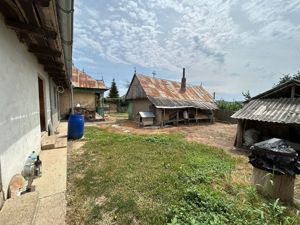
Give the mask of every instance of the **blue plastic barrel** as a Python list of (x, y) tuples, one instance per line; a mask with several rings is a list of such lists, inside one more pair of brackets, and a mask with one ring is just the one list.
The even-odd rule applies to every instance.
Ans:
[(80, 114), (70, 114), (68, 122), (68, 138), (71, 139), (79, 139), (83, 136), (84, 130), (84, 115)]

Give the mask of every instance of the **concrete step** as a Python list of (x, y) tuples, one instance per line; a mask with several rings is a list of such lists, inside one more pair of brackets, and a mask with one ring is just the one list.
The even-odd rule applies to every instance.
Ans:
[(46, 150), (55, 148), (55, 144), (57, 139), (57, 136), (55, 135), (51, 135), (53, 136), (43, 136), (42, 140), (41, 147), (42, 150)]
[(39, 198), (38, 197), (38, 192), (31, 192), (20, 196), (14, 199), (10, 199), (6, 200), (2, 209), (0, 212), (0, 224), (11, 225), (15, 225), (19, 224), (26, 225), (30, 225), (33, 223), (36, 211)]
[(67, 146), (67, 136), (58, 136), (56, 140), (55, 147), (56, 148), (66, 148)]

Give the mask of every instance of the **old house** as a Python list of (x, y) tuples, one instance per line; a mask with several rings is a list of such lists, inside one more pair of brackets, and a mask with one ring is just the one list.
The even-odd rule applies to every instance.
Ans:
[[(92, 77), (83, 71), (80, 70), (74, 66), (72, 66), (72, 79), (71, 79), (73, 87), (73, 102), (74, 106), (79, 105), (81, 106), (79, 107), (85, 109), (85, 113), (94, 114), (95, 112), (103, 117), (104, 117), (104, 92), (108, 90), (103, 80), (97, 80)], [(71, 110), (71, 90), (66, 90), (62, 95), (60, 104), (61, 110), (61, 114), (62, 118), (66, 118), (69, 114)]]
[(251, 129), (255, 131), (257, 137), (255, 141), (260, 141), (275, 137), (285, 139), (294, 142), (300, 142), (300, 82), (296, 80), (292, 80), (277, 86), (250, 99), (248, 103), (243, 108), (232, 115), (232, 118), (236, 118), (238, 121), (238, 126), (235, 143), (235, 147), (243, 147), (245, 144), (245, 133)]
[(0, 189), (6, 194), (8, 189), (8, 185), (13, 175), (21, 172), (23, 168), (25, 160), (32, 151), (40, 152), (41, 142), (42, 136), (47, 135), (50, 128), (55, 130), (59, 123), (60, 108), (59, 107), (59, 94), (57, 90), (61, 88), (68, 89), (70, 82), (72, 59), (73, 1), (66, 0), (66, 1), (55, 0), (51, 1), (10, 1), (2, 0), (0, 4), (0, 43), (1, 48), (0, 53), (0, 103), (1, 107), (0, 114), (0, 128), (1, 132), (0, 151)]
[(213, 110), (217, 109), (217, 107), (212, 96), (201, 86), (186, 85), (185, 69), (184, 68), (181, 82), (166, 80), (139, 74), (134, 74), (126, 96), (126, 99), (129, 103), (128, 107), (129, 119), (136, 121), (140, 118), (139, 112), (151, 112), (155, 115), (154, 122), (157, 125), (185, 123), (204, 121), (213, 121)]

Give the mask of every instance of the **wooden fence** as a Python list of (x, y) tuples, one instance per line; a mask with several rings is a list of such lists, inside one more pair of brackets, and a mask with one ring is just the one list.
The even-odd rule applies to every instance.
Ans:
[(235, 111), (223, 109), (219, 110), (216, 110), (214, 113), (215, 119), (216, 121), (225, 122), (233, 124), (237, 124), (237, 120), (230, 117), (235, 113)]

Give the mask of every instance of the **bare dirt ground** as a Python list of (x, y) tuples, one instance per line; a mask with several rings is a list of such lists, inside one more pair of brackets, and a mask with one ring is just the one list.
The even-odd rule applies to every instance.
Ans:
[[(232, 173), (232, 182), (238, 184), (251, 184), (252, 172), (252, 166), (248, 162), (247, 152), (245, 151), (238, 150), (233, 147), (234, 142), (236, 133), (237, 125), (233, 124), (228, 124), (216, 122), (215, 124), (205, 123), (196, 125), (196, 124), (189, 125), (172, 126), (165, 128), (141, 128), (135, 123), (123, 118), (113, 117), (113, 118), (108, 116), (106, 120), (114, 124), (99, 124), (98, 126), (107, 128), (111, 131), (121, 133), (144, 134), (151, 134), (149, 135), (161, 134), (182, 133), (188, 141), (194, 141), (200, 143), (222, 148), (228, 153), (234, 157), (240, 162)], [(300, 180), (299, 175), (296, 180), (295, 189), (295, 197), (300, 200)]]
[(155, 128), (144, 128), (140, 127), (135, 123), (127, 120), (117, 119), (114, 120), (109, 117), (109, 121), (115, 121), (115, 124), (101, 124), (98, 126), (108, 128), (115, 132), (122, 133), (145, 134), (162, 134), (181, 133), (185, 136), (188, 141), (195, 141), (201, 143), (206, 144), (217, 147), (220, 147), (232, 153), (234, 140), (236, 132), (236, 125), (232, 124), (217, 123), (211, 124), (210, 123), (194, 124), (187, 126), (188, 125), (173, 126), (162, 128), (157, 127)]

